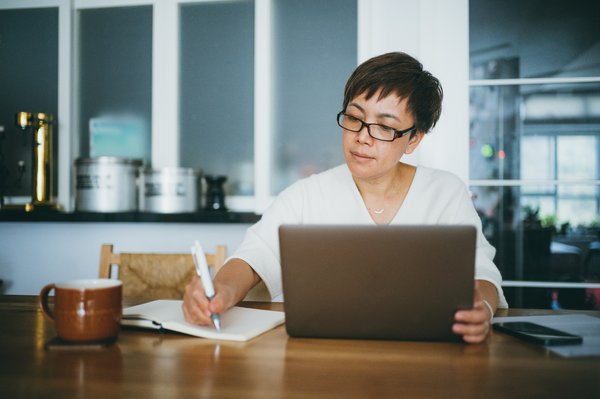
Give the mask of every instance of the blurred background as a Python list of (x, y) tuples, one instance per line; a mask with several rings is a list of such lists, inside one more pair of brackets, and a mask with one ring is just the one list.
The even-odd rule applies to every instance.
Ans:
[[(232, 211), (261, 213), (279, 191), (297, 179), (342, 163), (339, 129), (335, 123), (347, 77), (360, 61), (387, 51), (406, 51), (416, 56), (441, 80), (445, 90), (444, 112), (439, 124), (410, 162), (452, 170), (468, 183), (487, 238), (497, 249), (496, 262), (502, 272), (510, 305), (524, 307), (600, 308), (600, 3), (595, 0), (523, 0), (515, 3), (499, 0), (398, 0), (250, 0), (206, 1), (172, 0), (125, 1), (9, 0), (0, 2), (0, 196), (8, 203), (26, 202), (31, 195), (31, 136), (16, 128), (13, 115), (19, 111), (46, 112), (55, 115), (52, 186), (66, 213), (74, 210), (73, 162), (76, 158), (109, 155), (141, 159), (147, 167), (187, 167), (203, 175), (226, 175), (227, 207)], [(0, 222), (1, 244), (10, 249), (34, 235), (52, 236), (54, 225)], [(27, 269), (19, 255), (0, 254), (0, 266), (10, 292), (36, 291), (36, 285), (23, 282)], [(98, 224), (69, 224), (86, 244), (76, 259), (94, 263), (100, 242), (111, 238), (97, 235)], [(126, 241), (134, 230), (160, 248), (159, 234), (165, 227), (161, 222), (139, 233), (139, 226), (127, 223), (106, 228)], [(246, 226), (241, 224), (214, 241), (236, 247)], [(197, 224), (196, 231), (213, 239), (211, 226)], [(68, 239), (53, 237), (47, 248), (64, 246)], [(146, 250), (142, 240), (129, 243), (137, 250)], [(54, 274), (66, 274), (65, 266), (55, 265)], [(78, 273), (88, 273), (96, 266), (84, 266)]]

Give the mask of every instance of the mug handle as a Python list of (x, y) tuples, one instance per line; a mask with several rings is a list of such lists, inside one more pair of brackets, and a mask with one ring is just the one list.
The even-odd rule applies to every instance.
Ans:
[(54, 313), (50, 309), (48, 302), (48, 296), (51, 290), (55, 288), (55, 284), (52, 283), (44, 286), (40, 292), (38, 299), (38, 304), (43, 313), (49, 320), (54, 321)]

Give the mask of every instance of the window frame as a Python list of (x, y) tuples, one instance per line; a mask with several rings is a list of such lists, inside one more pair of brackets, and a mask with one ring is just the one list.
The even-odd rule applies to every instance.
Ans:
[[(469, 181), (469, 186), (494, 187), (521, 187), (533, 185), (553, 186), (557, 197), (559, 187), (569, 185), (596, 185), (600, 191), (600, 179), (474, 179)], [(513, 86), (551, 84), (592, 83), (596, 83), (600, 82), (600, 76), (589, 76), (587, 77), (545, 78), (521, 78), (499, 79), (469, 79), (468, 84), (469, 89), (473, 87), (488, 86)], [(600, 283), (570, 282), (548, 281), (533, 281), (517, 279), (518, 280), (503, 280), (503, 287), (530, 288), (576, 288), (580, 289), (593, 288), (600, 288)], [(556, 145), (553, 151), (557, 152)]]

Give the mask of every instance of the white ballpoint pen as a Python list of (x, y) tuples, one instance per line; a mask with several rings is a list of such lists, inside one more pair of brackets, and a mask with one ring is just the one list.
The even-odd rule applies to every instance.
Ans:
[[(203, 250), (200, 244), (196, 241), (194, 245), (191, 249), (192, 256), (194, 261), (197, 273), (200, 277), (204, 288), (205, 294), (209, 301), (214, 297), (215, 293), (211, 277), (205, 255)], [(215, 327), (217, 331), (220, 331), (221, 327), (219, 314), (211, 314), (211, 318)]]

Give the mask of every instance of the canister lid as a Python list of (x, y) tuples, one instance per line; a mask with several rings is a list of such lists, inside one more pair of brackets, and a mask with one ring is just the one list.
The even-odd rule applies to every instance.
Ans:
[(144, 169), (142, 173), (147, 176), (154, 175), (167, 175), (171, 176), (175, 175), (180, 176), (194, 176), (198, 173), (192, 168), (184, 167), (166, 167), (162, 168), (158, 168), (154, 169), (148, 168)]
[(136, 167), (140, 167), (143, 165), (143, 161), (139, 159), (134, 159), (124, 158), (105, 156), (99, 157), (84, 157), (76, 159), (74, 163), (78, 166), (87, 165), (96, 165), (101, 164), (105, 165), (108, 164), (131, 165)]

